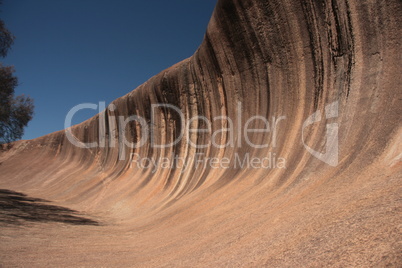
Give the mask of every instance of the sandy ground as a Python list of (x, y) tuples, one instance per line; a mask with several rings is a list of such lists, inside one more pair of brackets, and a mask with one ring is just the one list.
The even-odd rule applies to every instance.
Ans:
[[(138, 88), (113, 102), (117, 107), (73, 127), (72, 132), (82, 142), (100, 142), (98, 133), (105, 133), (104, 146), (88, 149), (78, 148), (69, 142), (63, 130), (31, 141), (18, 141), (0, 152), (0, 267), (398, 267), (402, 267), (401, 222), (401, 136), (401, 75), (400, 16), (402, 9), (400, 1), (307, 1), (219, 0), (202, 44), (193, 56), (160, 73)], [(186, 119), (201, 115), (211, 120), (211, 133), (200, 132), (185, 136), (172, 148), (154, 148), (148, 139), (142, 147), (133, 149), (123, 145), (122, 132), (129, 141), (137, 141), (145, 135), (138, 123), (129, 123), (124, 133), (118, 126), (117, 117), (142, 116), (148, 123), (152, 104), (167, 103), (179, 108)], [(205, 160), (213, 158), (234, 160), (238, 157), (262, 158), (274, 155), (285, 160), (285, 166), (265, 168), (245, 167), (215, 168), (209, 165), (196, 166), (196, 154), (202, 154)], [(159, 144), (173, 142), (184, 127), (176, 114), (170, 110), (158, 109), (153, 124), (154, 143)], [(242, 131), (248, 119), (256, 115), (271, 119), (286, 116), (277, 126), (276, 132), (260, 132), (248, 135), (253, 144), (269, 142), (267, 148), (256, 148), (247, 143)], [(178, 157), (189, 163), (189, 169), (169, 168), (145, 169), (134, 164), (133, 156), (156, 159)], [(312, 155), (306, 148), (325, 154), (336, 145), (340, 146), (329, 164)], [(233, 145), (222, 148), (212, 146), (196, 149), (189, 144), (208, 144), (214, 137), (221, 145), (233, 140)], [(322, 117), (321, 121), (310, 125), (304, 123), (317, 110)], [(231, 118), (235, 133), (216, 132), (230, 125), (224, 116)], [(338, 132), (337, 139), (329, 139), (327, 129), (336, 125)], [(191, 121), (191, 129), (205, 129), (202, 121)], [(259, 129), (265, 126), (256, 119), (248, 127)], [(328, 106), (337, 103), (336, 112)]]

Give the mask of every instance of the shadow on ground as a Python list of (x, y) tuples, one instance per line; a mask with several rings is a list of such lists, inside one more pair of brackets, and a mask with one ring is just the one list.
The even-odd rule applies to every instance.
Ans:
[(49, 201), (43, 199), (33, 198), (29, 197), (25, 194), (8, 190), (0, 189), (0, 225), (22, 225), (25, 221), (36, 222), (56, 222), (77, 225), (99, 225), (99, 223), (93, 220), (83, 217), (76, 211), (64, 207), (51, 205)]

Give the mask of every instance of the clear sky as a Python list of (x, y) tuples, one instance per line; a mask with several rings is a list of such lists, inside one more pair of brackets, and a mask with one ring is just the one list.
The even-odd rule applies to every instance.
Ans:
[[(35, 104), (35, 116), (25, 131), (24, 139), (36, 138), (64, 128), (65, 117), (70, 109), (81, 103), (93, 103), (97, 104), (101, 101), (108, 103), (128, 93), (156, 74), (193, 54), (201, 43), (210, 18), (217, 0), (116, 0), (3, 0), (0, 16), (8, 28), (17, 38), (6, 58), (2, 60), (4, 65), (14, 65), (20, 85), (16, 88), (16, 95), (24, 94), (33, 97)], [(97, 113), (92, 110), (84, 110), (75, 115), (73, 122), (78, 124)]]

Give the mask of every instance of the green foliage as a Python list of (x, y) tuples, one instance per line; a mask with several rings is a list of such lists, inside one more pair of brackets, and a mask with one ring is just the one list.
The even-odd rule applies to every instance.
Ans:
[[(15, 69), (11, 66), (3, 66), (0, 62), (0, 144), (8, 143), (20, 139), (24, 133), (24, 129), (28, 124), (28, 122), (32, 119), (34, 107), (33, 101), (30, 97), (20, 96), (14, 96), (15, 87), (18, 85), (18, 79), (13, 74)], [(14, 36), (5, 28), (4, 22), (0, 20), (0, 57), (5, 57), (14, 40)]]
[(9, 31), (5, 26), (3, 21), (1, 19), (0, 21), (0, 57), (6, 57), (8, 51), (11, 47), (15, 38)]

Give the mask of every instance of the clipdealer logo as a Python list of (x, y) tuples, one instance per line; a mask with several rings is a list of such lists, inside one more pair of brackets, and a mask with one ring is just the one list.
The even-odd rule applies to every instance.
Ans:
[[(151, 115), (149, 120), (137, 115), (127, 116), (115, 116), (116, 105), (110, 104), (107, 108), (105, 102), (100, 102), (99, 105), (90, 103), (79, 104), (71, 109), (65, 118), (65, 130), (66, 136), (70, 143), (80, 148), (101, 148), (118, 146), (119, 160), (125, 160), (129, 156), (131, 161), (142, 159), (142, 164), (136, 163), (138, 167), (150, 168), (161, 167), (172, 167), (171, 163), (167, 163), (166, 159), (158, 160), (141, 158), (138, 154), (133, 154), (133, 149), (127, 152), (128, 148), (137, 149), (146, 145), (155, 148), (170, 148), (176, 145), (184, 139), (191, 147), (198, 149), (213, 147), (218, 149), (233, 148), (240, 148), (246, 144), (251, 148), (257, 149), (277, 147), (278, 130), (281, 122), (286, 120), (286, 116), (273, 117), (269, 119), (259, 115), (255, 115), (244, 121), (242, 115), (243, 110), (242, 103), (238, 102), (235, 121), (227, 116), (218, 116), (211, 119), (202, 116), (198, 116), (188, 119), (179, 108), (169, 104), (151, 104)], [(306, 119), (302, 127), (302, 142), (305, 149), (316, 158), (325, 163), (334, 167), (338, 165), (338, 124), (333, 122), (326, 124), (325, 147), (325, 152), (317, 152), (306, 144), (305, 129), (323, 121), (321, 111), (319, 110)], [(98, 141), (84, 143), (72, 134), (72, 119), (77, 112), (84, 109), (99, 110), (99, 134)], [(171, 114), (177, 114), (180, 121), (181, 131), (175, 140), (165, 144), (157, 144), (155, 135), (159, 130), (154, 127), (160, 118), (160, 113), (155, 112), (159, 109), (170, 110)], [(241, 161), (240, 155), (236, 154), (234, 163), (246, 163), (237, 166), (256, 168), (285, 168), (286, 164), (284, 159), (269, 151), (266, 157), (255, 159), (246, 154)], [(338, 117), (338, 101), (325, 106), (325, 119), (329, 120)], [(139, 139), (135, 142), (128, 140), (126, 134), (128, 125), (133, 122), (135, 124)], [(204, 161), (212, 167), (228, 168), (228, 160), (211, 158)], [(192, 141), (189, 137), (194, 134), (210, 136), (209, 141), (203, 144)], [(269, 138), (261, 143), (252, 142), (252, 137), (262, 135)], [(215, 121), (221, 122), (224, 127), (213, 132), (211, 127)], [(200, 164), (200, 158), (195, 157), (192, 161), (193, 165)], [(182, 168), (186, 169), (188, 164), (182, 162)], [(275, 162), (280, 163), (279, 167), (271, 163)], [(257, 124), (260, 128), (251, 128)], [(223, 135), (226, 143), (222, 144)], [(164, 166), (158, 163), (165, 162)], [(204, 127), (199, 127), (201, 122)], [(106, 125), (108, 121), (108, 131)], [(198, 122), (195, 127), (194, 122)]]
[[(305, 142), (305, 137), (304, 132), (305, 128), (311, 125), (318, 123), (322, 121), (321, 111), (319, 110), (313, 114), (304, 122), (302, 130), (302, 141), (305, 148), (308, 152), (318, 159), (327, 164), (334, 167), (338, 166), (339, 148), (339, 136), (338, 138), (339, 127), (338, 123), (330, 123), (326, 124), (326, 132), (325, 139), (326, 137), (325, 147), (325, 151), (324, 153), (316, 151), (309, 147)], [(325, 119), (330, 119), (337, 118), (339, 110), (339, 105), (338, 101), (337, 101), (330, 104), (325, 107)]]

